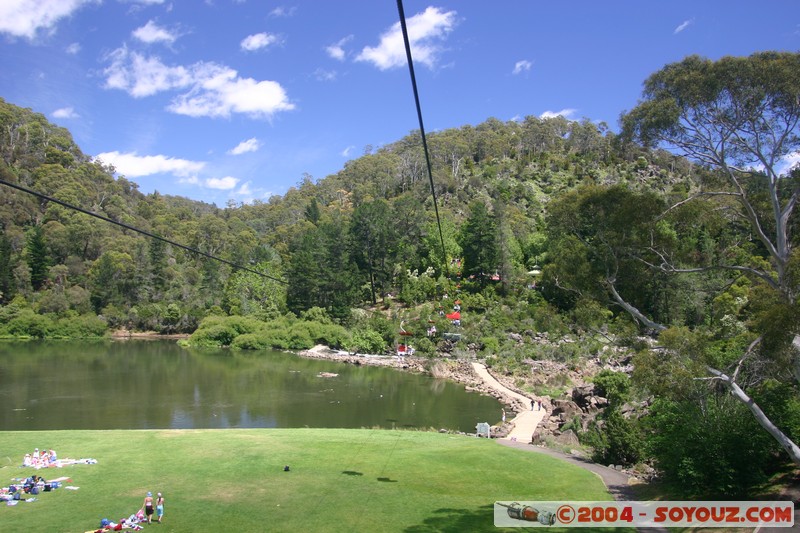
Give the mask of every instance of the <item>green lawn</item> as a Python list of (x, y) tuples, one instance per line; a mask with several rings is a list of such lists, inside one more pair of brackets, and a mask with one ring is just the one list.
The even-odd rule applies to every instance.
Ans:
[[(117, 520), (138, 511), (147, 491), (162, 492), (166, 500), (164, 524), (145, 526), (145, 530), (168, 532), (352, 531), (494, 531), (492, 508), (495, 500), (611, 500), (599, 478), (585, 470), (539, 454), (506, 448), (492, 441), (456, 435), (406, 431), (323, 429), (230, 429), (224, 430), (70, 431), (0, 432), (0, 485), (7, 486), (12, 478), (30, 476), (35, 470), (20, 467), (24, 454), (36, 448), (54, 448), (61, 458), (95, 458), (96, 465), (76, 465), (38, 471), (46, 480), (69, 475), (79, 490), (60, 489), (40, 494), (35, 502), (10, 507), (0, 504), (0, 531), (84, 532), (97, 528), (102, 517)], [(291, 472), (283, 472), (283, 465), (290, 465)]]

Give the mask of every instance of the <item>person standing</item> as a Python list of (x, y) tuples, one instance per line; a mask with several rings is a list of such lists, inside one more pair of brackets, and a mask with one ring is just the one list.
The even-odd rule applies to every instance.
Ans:
[(143, 507), (146, 517), (148, 524), (151, 523), (152, 516), (154, 513), (153, 497), (151, 492), (148, 491), (143, 503)]
[(506, 421), (506, 413), (504, 409), (501, 410), (502, 414), (502, 423), (505, 423)]
[(160, 491), (157, 495), (156, 504), (157, 522), (161, 524), (164, 512), (164, 499)]

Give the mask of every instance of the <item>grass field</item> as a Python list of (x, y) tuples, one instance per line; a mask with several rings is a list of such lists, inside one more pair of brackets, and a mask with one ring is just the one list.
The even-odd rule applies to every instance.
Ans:
[(7, 486), (13, 478), (24, 478), (38, 471), (20, 467), (24, 454), (36, 448), (54, 448), (61, 458), (94, 458), (99, 463), (38, 470), (46, 480), (68, 475), (78, 490), (60, 489), (38, 495), (37, 501), (13, 506), (0, 505), (0, 531), (84, 532), (98, 528), (102, 517), (116, 521), (138, 511), (147, 491), (164, 493), (166, 506), (163, 524), (145, 525), (145, 531), (174, 532), (351, 531), (498, 531), (493, 525), (493, 503), (497, 500), (611, 500), (600, 479), (589, 472), (543, 455), (507, 448), (489, 440), (455, 435), (411, 431), (320, 429), (229, 429), (223, 430), (71, 431), (0, 432), (0, 485)]

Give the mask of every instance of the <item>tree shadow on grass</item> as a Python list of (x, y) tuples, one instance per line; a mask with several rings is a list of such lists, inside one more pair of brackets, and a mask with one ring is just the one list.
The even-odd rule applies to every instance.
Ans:
[(473, 509), (466, 509), (444, 508), (435, 510), (432, 515), (424, 520), (422, 524), (411, 526), (403, 530), (407, 533), (446, 532), (461, 533), (465, 531), (474, 532), (495, 532), (499, 530), (494, 526), (493, 503)]
[[(522, 531), (532, 531), (536, 530), (547, 531), (551, 533), (568, 533), (572, 528), (557, 527), (553, 528), (536, 526), (528, 527), (500, 528), (494, 526), (494, 504), (489, 504), (472, 509), (466, 509), (444, 508), (435, 510), (432, 515), (424, 520), (422, 524), (410, 526), (403, 530), (406, 533), (430, 533), (437, 532), (452, 533), (475, 532)], [(635, 532), (634, 528), (595, 528), (582, 530), (587, 532), (600, 533), (600, 532), (611, 533)]]

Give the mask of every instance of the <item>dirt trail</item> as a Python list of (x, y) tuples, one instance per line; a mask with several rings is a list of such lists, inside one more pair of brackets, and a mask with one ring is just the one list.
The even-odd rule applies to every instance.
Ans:
[(486, 385), (523, 406), (521, 411), (510, 422), (514, 424), (514, 428), (508, 435), (502, 438), (512, 441), (515, 441), (528, 444), (532, 442), (534, 431), (546, 414), (546, 409), (537, 407), (532, 410), (531, 408), (533, 399), (510, 389), (501, 384), (492, 376), (484, 365), (480, 363), (473, 362), (472, 365), (475, 372), (484, 382)]

